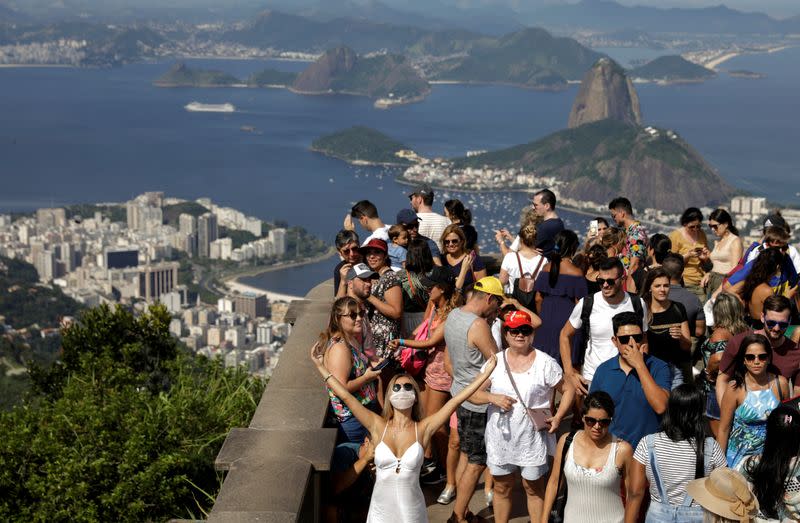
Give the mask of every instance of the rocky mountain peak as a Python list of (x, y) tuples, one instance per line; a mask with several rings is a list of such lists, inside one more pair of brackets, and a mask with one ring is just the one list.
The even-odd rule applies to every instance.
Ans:
[(631, 81), (620, 66), (610, 58), (602, 57), (585, 75), (569, 116), (568, 127), (573, 128), (589, 123), (605, 119), (613, 119), (632, 125), (639, 125), (641, 121), (641, 114), (638, 96)]
[(350, 72), (355, 67), (358, 57), (355, 51), (347, 47), (341, 46), (329, 50), (298, 76), (293, 86), (293, 88), (299, 91), (310, 92), (324, 92), (330, 89), (333, 81), (337, 76)]

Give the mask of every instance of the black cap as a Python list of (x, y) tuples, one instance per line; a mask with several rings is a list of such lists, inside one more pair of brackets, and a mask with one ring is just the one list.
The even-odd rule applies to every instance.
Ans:
[(407, 225), (416, 221), (418, 222), (419, 218), (415, 212), (411, 209), (406, 208), (399, 210), (396, 216), (396, 223), (399, 224)]
[(431, 270), (431, 272), (420, 277), (421, 282), (426, 288), (430, 289), (436, 285), (445, 286), (454, 286), (455, 282), (455, 278), (449, 270), (443, 267), (437, 266)]
[(771, 214), (766, 217), (764, 221), (763, 226), (765, 228), (772, 226), (779, 227), (788, 230), (788, 225), (784, 218), (779, 214)]
[(433, 196), (434, 192), (430, 185), (426, 183), (423, 183), (415, 188), (414, 192), (409, 193), (409, 196), (417, 195), (424, 196), (429, 196), (427, 195)]

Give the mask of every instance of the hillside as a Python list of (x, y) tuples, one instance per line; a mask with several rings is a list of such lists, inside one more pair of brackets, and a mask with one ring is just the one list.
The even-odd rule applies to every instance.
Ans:
[(227, 73), (221, 71), (213, 70), (196, 69), (190, 68), (183, 63), (176, 63), (163, 75), (154, 81), (154, 85), (160, 87), (215, 87), (237, 85), (242, 81)]
[(410, 149), (407, 146), (374, 129), (361, 126), (356, 126), (315, 139), (311, 146), (312, 150), (352, 163), (390, 164), (397, 165), (408, 165), (412, 162), (394, 155), (397, 151)]
[(573, 104), (568, 120), (568, 127), (573, 128), (585, 124), (609, 118), (632, 125), (641, 124), (641, 111), (638, 96), (631, 81), (626, 75), (624, 70), (614, 61), (604, 57), (599, 60), (584, 76), (579, 90)]
[(702, 66), (690, 62), (678, 55), (670, 55), (657, 58), (639, 67), (632, 69), (629, 73), (630, 77), (635, 78), (655, 81), (674, 82), (700, 82), (716, 77), (715, 72)]
[(466, 57), (445, 62), (433, 74), (433, 78), (438, 80), (472, 82), (499, 83), (535, 88), (554, 89), (566, 87), (566, 81), (580, 78), (601, 55), (583, 46), (573, 39), (555, 37), (543, 29), (535, 28), (528, 28), (504, 36), (496, 40), (474, 46)]
[(622, 193), (628, 195), (637, 207), (652, 207), (674, 212), (693, 206), (711, 206), (728, 200), (733, 194), (733, 190), (703, 158), (681, 138), (673, 133), (661, 130), (653, 137), (642, 128), (607, 119), (552, 134), (538, 141), (455, 161), (457, 167), (475, 167), (522, 168), (544, 177), (554, 177), (566, 183), (560, 189), (562, 195), (570, 198), (599, 202), (608, 201)]
[(298, 75), (297, 73), (280, 71), (273, 69), (265, 69), (265, 70), (252, 74), (247, 80), (247, 85), (254, 87), (263, 87), (267, 86), (280, 87), (286, 87), (291, 86), (296, 79)]
[(410, 65), (403, 56), (390, 54), (361, 57), (348, 47), (338, 47), (327, 52), (298, 76), (292, 86), (292, 91), (304, 94), (327, 94), (342, 93), (366, 96), (375, 98), (390, 97), (397, 99), (410, 99), (425, 96), (430, 90), (428, 82)]

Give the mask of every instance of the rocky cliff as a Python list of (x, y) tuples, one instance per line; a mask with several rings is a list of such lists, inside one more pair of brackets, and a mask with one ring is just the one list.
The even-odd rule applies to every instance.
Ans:
[(352, 50), (346, 47), (338, 47), (328, 51), (299, 75), (292, 85), (292, 90), (299, 93), (310, 94), (344, 93), (378, 98), (387, 97), (401, 100), (423, 97), (430, 91), (429, 83), (400, 55), (383, 54), (366, 57), (359, 56)]
[(632, 83), (620, 66), (608, 58), (601, 58), (585, 75), (569, 116), (568, 125), (570, 129), (589, 123), (605, 119), (611, 119), (632, 125), (639, 125), (641, 121), (641, 114), (638, 97)]

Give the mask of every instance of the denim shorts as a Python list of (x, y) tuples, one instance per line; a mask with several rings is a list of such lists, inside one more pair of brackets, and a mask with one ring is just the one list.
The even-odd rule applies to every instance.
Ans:
[(673, 505), (651, 501), (650, 505), (646, 514), (645, 523), (703, 523), (704, 519), (702, 506), (691, 506)]
[(474, 412), (459, 406), (457, 410), (458, 426), (458, 433), (460, 440), (460, 450), (466, 454), (469, 463), (481, 465), (485, 465), (487, 458), (485, 442), (485, 434), (487, 419), (487, 413)]
[(520, 471), (523, 478), (529, 481), (534, 481), (546, 475), (549, 469), (548, 464), (536, 466), (520, 466), (512, 464), (496, 465), (492, 464), (488, 464), (488, 467), (492, 476), (503, 476), (515, 473), (518, 469)]

